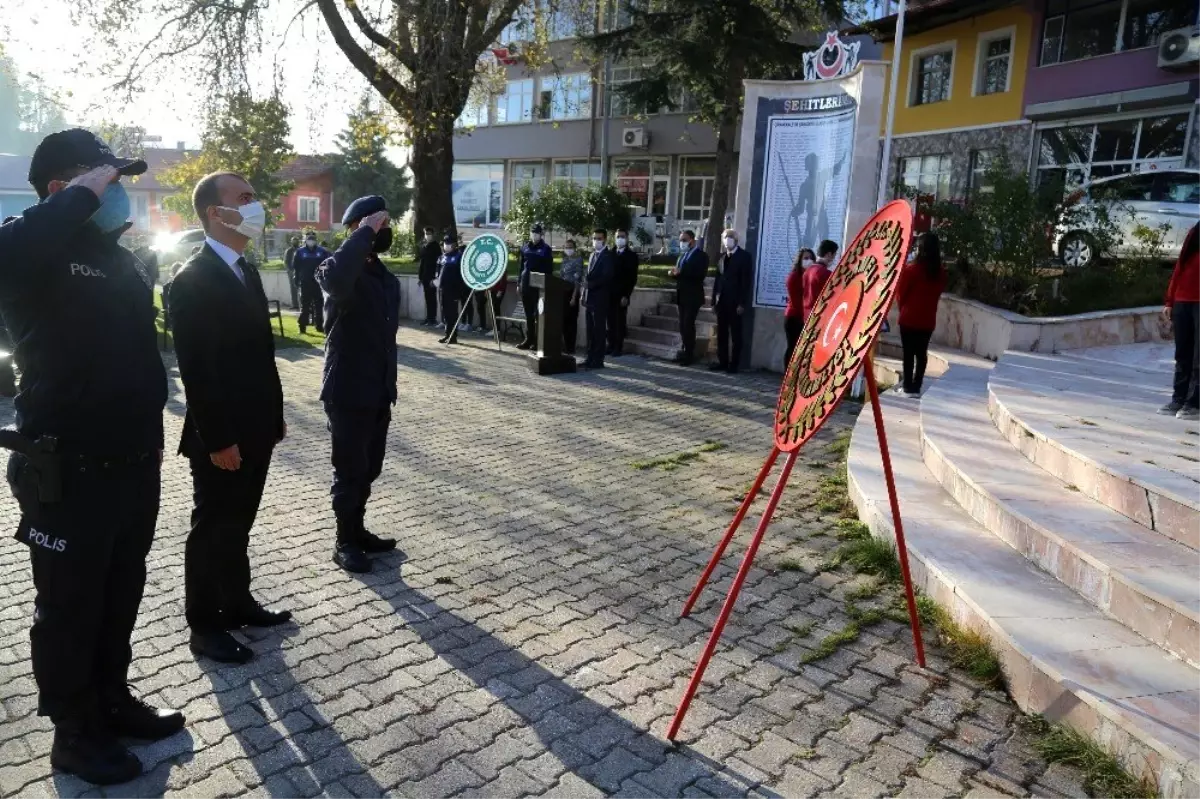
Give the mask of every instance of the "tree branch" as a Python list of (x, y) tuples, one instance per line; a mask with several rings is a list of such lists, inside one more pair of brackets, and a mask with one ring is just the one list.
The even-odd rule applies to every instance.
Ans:
[(393, 108), (398, 104), (410, 106), (412, 101), (411, 93), (375, 59), (356, 42), (337, 9), (336, 0), (315, 0), (335, 42), (351, 63), (383, 97)]
[(344, 5), (358, 28), (368, 40), (380, 47), (403, 66), (411, 71), (415, 69), (415, 59), (411, 50), (388, 38), (374, 28), (363, 13), (356, 0), (343, 0)]

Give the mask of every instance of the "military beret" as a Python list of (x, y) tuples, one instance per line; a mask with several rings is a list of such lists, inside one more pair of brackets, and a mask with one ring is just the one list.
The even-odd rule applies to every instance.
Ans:
[(386, 201), (382, 196), (372, 195), (356, 199), (346, 208), (342, 220), (342, 225), (347, 226), (377, 212), (387, 210)]

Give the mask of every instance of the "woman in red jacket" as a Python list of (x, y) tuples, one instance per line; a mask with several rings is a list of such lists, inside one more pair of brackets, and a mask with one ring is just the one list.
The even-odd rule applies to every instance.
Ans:
[(1197, 384), (1200, 379), (1200, 282), (1200, 225), (1194, 225), (1186, 236), (1179, 258), (1176, 264), (1165, 296), (1163, 314), (1173, 322), (1175, 345), (1175, 368), (1172, 400), (1158, 411), (1165, 415), (1175, 415), (1178, 419), (1193, 420), (1200, 419), (1200, 391)]
[(897, 288), (897, 300), (900, 309), (899, 316), (900, 337), (903, 349), (903, 383), (895, 392), (902, 396), (920, 396), (926, 366), (929, 343), (936, 326), (937, 305), (947, 283), (947, 276), (941, 261), (939, 241), (935, 233), (925, 233), (919, 238), (915, 258), (902, 269)]
[(802, 332), (805, 320), (803, 309), (803, 273), (815, 263), (816, 258), (814, 252), (808, 248), (803, 248), (796, 255), (792, 269), (786, 280), (786, 288), (788, 299), (784, 314), (784, 326), (787, 343), (787, 347), (784, 364), (785, 372), (797, 342)]

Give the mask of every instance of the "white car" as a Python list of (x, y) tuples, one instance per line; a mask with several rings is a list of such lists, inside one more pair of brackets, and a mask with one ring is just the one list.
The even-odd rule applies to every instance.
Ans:
[(174, 262), (186, 262), (195, 248), (202, 245), (206, 235), (203, 229), (197, 228), (180, 232), (159, 234), (151, 248), (157, 256), (158, 263), (160, 268), (170, 268)]
[[(1178, 258), (1186, 234), (1200, 219), (1200, 169), (1172, 169), (1159, 171), (1146, 171), (1098, 179), (1077, 192), (1077, 201), (1089, 206), (1093, 201), (1093, 193), (1101, 195), (1119, 232), (1117, 245), (1110, 254), (1119, 257), (1134, 254), (1139, 246), (1133, 230), (1139, 223), (1151, 228), (1167, 227), (1163, 257), (1172, 260)], [(1090, 266), (1101, 255), (1096, 239), (1088, 230), (1085, 222), (1077, 221), (1077, 227), (1056, 230), (1055, 250), (1067, 268), (1072, 269)], [(1088, 213), (1078, 215), (1086, 221)]]

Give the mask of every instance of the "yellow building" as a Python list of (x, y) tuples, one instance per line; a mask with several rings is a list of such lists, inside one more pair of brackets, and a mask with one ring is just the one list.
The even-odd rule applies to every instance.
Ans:
[[(938, 199), (964, 198), (977, 189), (988, 160), (1004, 149), (1012, 160), (1024, 165), (1029, 155), (1031, 124), (1023, 118), (1023, 102), (1034, 20), (1025, 2), (988, 0), (913, 0), (906, 15), (888, 181), (894, 186), (908, 185)], [(876, 38), (884, 42), (884, 59), (891, 65), (896, 23), (894, 15), (871, 25)]]

